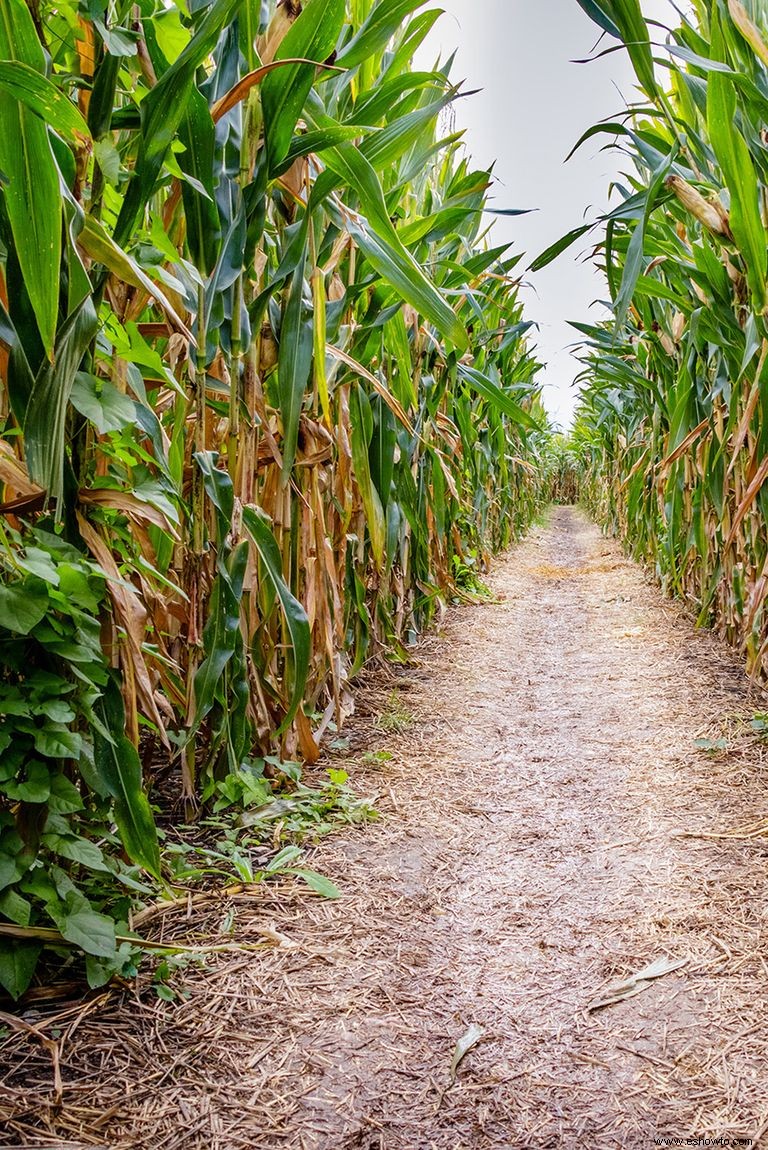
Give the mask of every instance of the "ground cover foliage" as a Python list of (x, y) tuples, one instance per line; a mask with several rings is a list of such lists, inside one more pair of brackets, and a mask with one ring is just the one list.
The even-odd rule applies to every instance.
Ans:
[[(639, 104), (591, 129), (584, 139), (607, 137), (627, 156), (626, 175), (616, 187), (618, 206), (600, 223), (599, 260), (607, 275), (612, 316), (606, 323), (575, 324), (587, 343), (583, 399), (570, 447), (585, 463), (584, 496), (591, 509), (626, 540), (634, 556), (653, 565), (667, 588), (689, 600), (704, 621), (714, 623), (745, 652), (750, 668), (764, 675), (768, 668), (767, 599), (768, 353), (766, 306), (768, 178), (768, 5), (762, 0), (698, 0), (681, 10), (679, 24), (671, 30), (643, 18), (638, 0), (579, 1), (607, 37), (600, 49), (625, 43), (638, 77)], [(542, 257), (541, 264), (590, 230), (583, 226)]]
[[(342, 721), (349, 681), (377, 653), (400, 659), (436, 608), (532, 520), (544, 490), (537, 466), (546, 438), (514, 270), (517, 259), (487, 238), (490, 172), (473, 170), (448, 114), (459, 94), (446, 67), (415, 71), (411, 59), (439, 14), (419, 0), (189, 0), (174, 4), (152, 0), (0, 0), (0, 984), (15, 998), (28, 989), (41, 956), (70, 964), (85, 955), (92, 985), (131, 969), (135, 942), (127, 924), (129, 908), (178, 882), (179, 827), (228, 808), (268, 808), (277, 788), (300, 785), (298, 763), (317, 760), (320, 741)], [(346, 786), (333, 779), (298, 796), (312, 810), (354, 810)], [(161, 790), (146, 765), (163, 763)], [(299, 866), (292, 847), (277, 866)], [(175, 825), (171, 855), (165, 848), (169, 819)]]

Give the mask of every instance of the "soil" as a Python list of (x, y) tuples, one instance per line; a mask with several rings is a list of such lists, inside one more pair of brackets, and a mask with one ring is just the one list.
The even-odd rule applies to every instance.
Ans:
[[(262, 947), (210, 955), (206, 967), (188, 969), (184, 1004), (160, 1002), (153, 993), (101, 996), (56, 1012), (37, 1006), (0, 1045), (0, 1145), (123, 1150), (532, 1150), (560, 1147), (650, 1147), (665, 1139), (722, 1139), (712, 1145), (768, 1144), (768, 806), (764, 744), (748, 720), (767, 703), (741, 672), (735, 655), (670, 601), (575, 509), (561, 508), (493, 569), (490, 602), (453, 609), (420, 651), (416, 663), (363, 691), (350, 732), (355, 787), (379, 794), (380, 821), (325, 838), (310, 863), (339, 884), (341, 899), (316, 899), (295, 883), (171, 913), (154, 922), (156, 937), (230, 942)], [(460, 1060), (457, 1043), (469, 1033), (477, 1039)], [(626, 982), (650, 966), (649, 978)]]

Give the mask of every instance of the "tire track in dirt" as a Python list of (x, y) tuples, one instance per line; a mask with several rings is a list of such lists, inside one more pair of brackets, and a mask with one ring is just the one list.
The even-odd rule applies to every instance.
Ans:
[[(237, 937), (246, 940), (267, 922), (292, 944), (257, 956), (223, 956), (204, 971), (189, 972), (189, 1001), (172, 1010), (161, 1004), (115, 1004), (83, 1021), (63, 1055), (64, 1106), (56, 1111), (42, 1086), (24, 1089), (21, 1073), (6, 1080), (17, 1094), (8, 1135), (36, 1137), (49, 1147), (55, 1137), (116, 1148), (362, 1150), (544, 1150), (551, 1147), (650, 1147), (658, 1137), (759, 1138), (768, 1123), (768, 1034), (765, 1030), (768, 871), (766, 839), (720, 840), (683, 836), (753, 824), (766, 815), (764, 751), (742, 718), (764, 705), (718, 640), (702, 633), (576, 511), (556, 508), (548, 521), (497, 565), (491, 580), (494, 602), (454, 610), (411, 667), (366, 697), (373, 713), (351, 727), (353, 751), (387, 750), (395, 758), (363, 779), (381, 792), (382, 822), (336, 836), (318, 847), (313, 865), (339, 882), (344, 896), (336, 902), (311, 901), (297, 891), (266, 892), (255, 905), (237, 906)], [(587, 1008), (609, 986), (665, 956), (686, 965), (650, 983), (640, 994), (592, 1013)], [(484, 1031), (450, 1084), (449, 1070), (455, 1043), (472, 1023)], [(398, 734), (381, 724), (393, 691), (410, 720)], [(694, 745), (701, 734), (729, 738), (729, 750), (706, 753)], [(202, 938), (216, 932), (220, 907), (192, 924)]]

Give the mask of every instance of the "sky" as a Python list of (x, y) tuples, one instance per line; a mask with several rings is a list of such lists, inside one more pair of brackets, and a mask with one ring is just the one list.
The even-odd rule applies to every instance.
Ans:
[[(622, 155), (601, 150), (609, 138), (597, 136), (587, 143), (566, 165), (564, 159), (584, 131), (599, 120), (611, 117), (637, 96), (635, 78), (625, 49), (586, 65), (571, 62), (591, 55), (601, 32), (574, 0), (439, 0), (444, 12), (417, 58), (417, 66), (427, 68), (456, 49), (452, 78), (482, 92), (456, 103), (456, 128), (466, 130), (466, 145), (478, 167), (487, 168), (495, 161), (494, 207), (539, 210), (523, 217), (499, 217), (493, 231), (494, 243), (510, 242), (528, 255), (518, 266), (522, 269), (559, 237), (600, 213), (607, 206), (610, 181), (622, 172)], [(524, 296), (528, 318), (538, 322), (538, 358), (547, 365), (542, 375), (546, 407), (564, 429), (569, 425), (578, 399), (573, 383), (581, 368), (569, 349), (577, 337), (567, 320), (589, 322), (607, 314), (593, 302), (607, 296), (602, 279), (584, 259), (584, 242), (565, 253), (547, 269), (525, 278)], [(668, 23), (677, 21), (669, 0), (641, 0), (645, 16)], [(606, 38), (600, 49), (617, 43)]]

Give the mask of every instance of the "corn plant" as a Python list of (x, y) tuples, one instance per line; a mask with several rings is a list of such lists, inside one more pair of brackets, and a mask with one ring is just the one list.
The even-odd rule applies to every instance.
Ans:
[(553, 434), (547, 439), (544, 460), (544, 478), (546, 479), (549, 502), (559, 505), (573, 505), (579, 502), (581, 494), (581, 482), (583, 470), (583, 462), (580, 451), (575, 448), (571, 435), (558, 432)]
[(438, 15), (419, 0), (220, 0), (204, 2), (0, 0), (0, 480), (2, 484), (0, 768), (0, 982), (15, 996), (28, 987), (43, 945), (83, 950), (94, 984), (121, 967), (129, 902), (165, 877), (141, 762), (160, 752), (178, 774), (179, 818), (240, 794), (264, 794), (263, 753), (316, 761), (323, 732), (341, 723), (348, 682), (373, 657), (402, 657), (441, 599), (454, 595), (456, 567), (508, 544), (533, 516), (543, 492), (536, 466), (546, 439), (512, 256), (487, 238), (489, 172), (474, 170), (444, 114), (459, 94), (445, 68), (414, 72), (410, 62)]
[(604, 324), (576, 325), (588, 343), (583, 398), (573, 442), (585, 462), (586, 497), (603, 519), (626, 539), (634, 555), (653, 564), (664, 585), (694, 606), (702, 621), (712, 622), (743, 650), (751, 670), (765, 674), (767, 653), (766, 598), (768, 587), (765, 480), (768, 475), (766, 366), (768, 359), (766, 320), (768, 153), (764, 129), (768, 104), (768, 6), (761, 0), (700, 0), (662, 44), (663, 30), (644, 21), (637, 0), (582, 4), (608, 36), (627, 45), (642, 92), (642, 103), (620, 118), (598, 125), (586, 134), (608, 133), (632, 162), (617, 191), (620, 204), (604, 219), (599, 249), (609, 288), (612, 319)]

